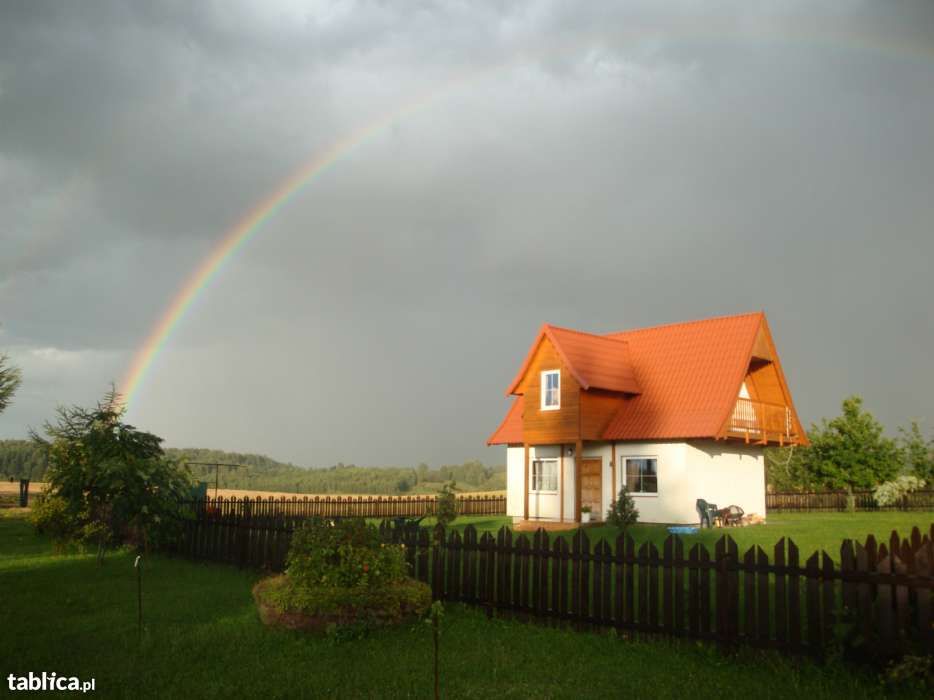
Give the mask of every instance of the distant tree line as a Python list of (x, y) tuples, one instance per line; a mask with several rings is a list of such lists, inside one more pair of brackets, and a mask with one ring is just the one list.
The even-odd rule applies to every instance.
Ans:
[[(218, 475), (221, 488), (247, 489), (307, 493), (365, 493), (382, 494), (433, 493), (439, 491), (445, 482), (455, 481), (459, 491), (503, 490), (506, 486), (504, 466), (488, 467), (476, 460), (457, 465), (446, 465), (433, 469), (423, 463), (415, 467), (363, 467), (341, 463), (327, 468), (307, 468), (277, 461), (264, 455), (199, 448), (166, 448), (165, 457), (182, 462), (227, 463), (245, 465), (240, 468), (220, 467)], [(41, 445), (29, 440), (0, 440), (0, 478), (29, 478), (43, 482), (46, 468), (46, 449)], [(191, 465), (190, 470), (194, 480), (214, 483), (215, 469), (209, 466)]]
[(843, 401), (841, 415), (812, 425), (807, 434), (811, 445), (769, 449), (765, 452), (769, 487), (775, 491), (837, 490), (851, 492), (862, 489), (877, 489), (884, 486), (901, 492), (926, 486), (934, 486), (934, 440), (926, 437), (917, 421), (912, 421), (907, 428), (899, 427), (897, 437), (886, 437), (884, 426), (865, 408), (860, 396), (850, 396)]
[(30, 478), (37, 481), (42, 481), (46, 472), (47, 449), (31, 440), (0, 440), (0, 478), (18, 480), (22, 478)]

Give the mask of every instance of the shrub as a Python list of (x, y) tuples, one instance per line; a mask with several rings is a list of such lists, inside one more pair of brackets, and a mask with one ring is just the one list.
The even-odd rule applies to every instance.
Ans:
[(63, 498), (54, 495), (37, 498), (34, 503), (28, 518), (39, 533), (50, 537), (57, 547), (61, 548), (69, 542), (77, 539), (81, 529), (80, 521), (78, 514), (71, 512), (68, 502)]
[[(33, 439), (47, 450), (49, 464), (46, 476), (50, 496), (65, 503), (53, 502), (56, 536), (84, 543), (95, 543), (101, 552), (107, 545), (127, 542), (140, 545), (159, 544), (170, 540), (177, 531), (181, 514), (179, 500), (188, 494), (190, 487), (189, 474), (178, 463), (165, 457), (160, 444), (162, 439), (122, 422), (124, 409), (117, 394), (112, 391), (93, 410), (76, 407), (59, 409), (56, 423), (47, 422), (44, 428), (47, 438), (33, 432)], [(41, 516), (43, 527), (53, 528), (51, 511)]]
[(632, 497), (624, 485), (620, 490), (617, 499), (611, 502), (606, 518), (607, 523), (623, 531), (638, 521), (639, 513)]
[(377, 528), (358, 518), (339, 520), (316, 519), (308, 521), (293, 534), (285, 575), (266, 579), (255, 586), (253, 592), (263, 622), (295, 629), (340, 632), (337, 636), (356, 636), (374, 626), (396, 623), (407, 617), (423, 613), (431, 603), (431, 591), (427, 585), (407, 577), (404, 546), (382, 542)]
[(446, 527), (452, 523), (457, 517), (457, 502), (455, 488), (456, 482), (452, 481), (445, 484), (437, 497), (436, 504), (436, 518), (438, 523)]
[(319, 519), (308, 521), (294, 533), (287, 561), (287, 574), (296, 584), (307, 587), (374, 587), (394, 583), (406, 578), (406, 564), (402, 546), (383, 543), (376, 527), (368, 524), (362, 519), (355, 518), (332, 521)]
[(908, 494), (925, 486), (925, 481), (913, 475), (902, 475), (891, 481), (886, 482), (876, 487), (873, 492), (874, 499), (879, 506), (888, 506), (897, 504), (903, 498)]

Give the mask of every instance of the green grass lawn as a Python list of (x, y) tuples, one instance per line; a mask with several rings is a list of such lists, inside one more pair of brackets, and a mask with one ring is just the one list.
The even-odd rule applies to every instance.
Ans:
[[(831, 512), (827, 513), (791, 513), (769, 515), (766, 524), (743, 527), (701, 530), (697, 535), (682, 535), (687, 546), (700, 541), (712, 552), (716, 541), (725, 533), (734, 538), (741, 553), (753, 545), (763, 546), (771, 558), (774, 545), (783, 536), (791, 538), (798, 545), (803, 562), (814, 551), (824, 549), (834, 560), (839, 560), (841, 542), (847, 538), (862, 541), (871, 533), (879, 540), (887, 542), (892, 530), (897, 530), (902, 538), (909, 537), (912, 527), (918, 526), (924, 534), (928, 532), (934, 517), (933, 512), (868, 512), (846, 513)], [(511, 518), (503, 516), (465, 516), (455, 521), (454, 528), (461, 530), (471, 523), (481, 532), (497, 532), (502, 526), (511, 524)], [(641, 524), (633, 527), (630, 532), (637, 544), (650, 541), (661, 547), (668, 534), (666, 526)], [(595, 524), (586, 526), (586, 531), (592, 545), (603, 537), (614, 543), (618, 531), (608, 526)], [(572, 537), (573, 530), (557, 533), (548, 533), (552, 536)], [(433, 525), (434, 519), (425, 519), (425, 524)]]
[[(137, 641), (135, 577), (131, 552), (110, 553), (100, 568), (91, 555), (53, 556), (49, 542), (34, 534), (22, 517), (0, 517), (0, 594), (4, 600), (0, 641), (0, 680), (5, 686), (8, 673), (48, 672), (96, 679), (97, 694), (106, 697), (431, 697), (431, 630), (421, 622), (381, 631), (359, 641), (343, 642), (264, 628), (259, 621), (249, 591), (258, 574), (151, 555), (144, 560), (144, 633), (141, 646)], [(493, 620), (461, 606), (448, 606), (442, 639), (442, 696), (451, 698), (624, 697), (680, 698), (702, 692), (704, 697), (882, 697), (886, 693), (874, 675), (834, 664), (823, 666), (754, 651), (727, 658), (709, 647), (691, 644), (625, 641), (608, 634), (583, 633), (515, 621)]]

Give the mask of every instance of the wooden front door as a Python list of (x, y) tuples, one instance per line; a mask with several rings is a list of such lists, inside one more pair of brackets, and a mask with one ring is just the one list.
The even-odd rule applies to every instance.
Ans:
[(602, 459), (582, 459), (581, 464), (581, 507), (590, 505), (591, 509), (591, 519), (602, 519)]

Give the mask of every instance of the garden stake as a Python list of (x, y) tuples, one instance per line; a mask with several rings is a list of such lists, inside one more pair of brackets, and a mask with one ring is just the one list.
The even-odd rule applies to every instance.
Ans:
[(140, 645), (142, 641), (142, 601), (141, 578), (141, 556), (139, 555), (135, 558), (134, 567), (137, 571), (138, 612), (138, 641)]
[(434, 655), (434, 694), (435, 700), (440, 700), (439, 650), (440, 622), (443, 612), (443, 605), (440, 601), (436, 601), (431, 605), (430, 612), (431, 622), (433, 633)]

